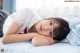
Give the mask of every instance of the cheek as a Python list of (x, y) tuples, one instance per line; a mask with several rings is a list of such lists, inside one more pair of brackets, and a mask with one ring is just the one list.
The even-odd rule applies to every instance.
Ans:
[(40, 24), (44, 25), (50, 22), (46, 21), (48, 20), (44, 20), (40, 22)]
[(36, 29), (37, 32), (40, 32), (40, 24), (37, 24)]

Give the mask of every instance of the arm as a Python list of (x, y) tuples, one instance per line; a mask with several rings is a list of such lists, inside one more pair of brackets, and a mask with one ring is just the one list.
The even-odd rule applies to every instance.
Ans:
[(54, 41), (53, 38), (49, 37), (41, 36), (37, 37), (34, 37), (32, 40), (32, 45), (37, 46), (50, 45), (54, 43), (55, 43), (55, 39)]
[[(22, 34), (16, 34), (17, 32), (20, 28), (19, 24), (20, 26), (21, 24), (21, 26), (25, 24), (23, 23), (28, 23), (28, 20), (29, 22), (32, 17), (32, 19), (35, 18), (35, 20), (37, 16), (38, 17), (34, 12), (34, 11), (29, 8), (22, 10), (18, 12), (11, 14), (9, 17), (13, 19), (14, 20), (15, 20), (15, 22), (13, 21), (11, 24), (11, 26), (9, 26), (7, 31), (5, 35), (4, 33), (3, 39), (3, 43), (7, 44), (5, 43), (11, 43), (24, 41), (31, 40), (34, 36), (35, 34), (36, 36), (36, 33), (32, 33)], [(31, 16), (34, 15), (33, 17)]]
[(4, 34), (2, 43), (3, 41), (4, 44), (17, 42), (25, 41), (30, 40), (34, 37), (35, 33), (31, 33), (23, 34), (16, 34), (20, 27), (19, 26), (16, 22), (13, 21), (11, 25), (8, 29), (6, 33), (7, 34)]

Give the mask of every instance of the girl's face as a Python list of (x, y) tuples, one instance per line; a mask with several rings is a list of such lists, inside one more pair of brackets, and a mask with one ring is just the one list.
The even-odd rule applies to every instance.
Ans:
[(36, 31), (40, 34), (46, 36), (52, 36), (53, 34), (53, 30), (58, 27), (59, 27), (59, 22), (51, 20), (44, 20), (42, 21), (37, 24), (36, 25)]

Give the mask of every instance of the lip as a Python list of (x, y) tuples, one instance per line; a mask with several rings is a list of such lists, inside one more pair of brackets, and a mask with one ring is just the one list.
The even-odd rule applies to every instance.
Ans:
[(42, 32), (42, 26), (41, 24), (40, 29)]

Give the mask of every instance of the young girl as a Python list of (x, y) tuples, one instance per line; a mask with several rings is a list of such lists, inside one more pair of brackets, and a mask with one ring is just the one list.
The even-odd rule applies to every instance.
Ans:
[(60, 18), (51, 18), (53, 17), (47, 18), (42, 20), (38, 15), (38, 14), (29, 8), (27, 8), (23, 10), (22, 11), (13, 13), (14, 14), (9, 15), (5, 22), (3, 26), (3, 34), (4, 32), (3, 41), (4, 45), (5, 44), (19, 42), (25, 41), (25, 42), (29, 40), (31, 40), (33, 46), (34, 45), (35, 46), (48, 45), (55, 43), (56, 41), (60, 41), (64, 39), (66, 37), (70, 30), (68, 23), (68, 22)]

